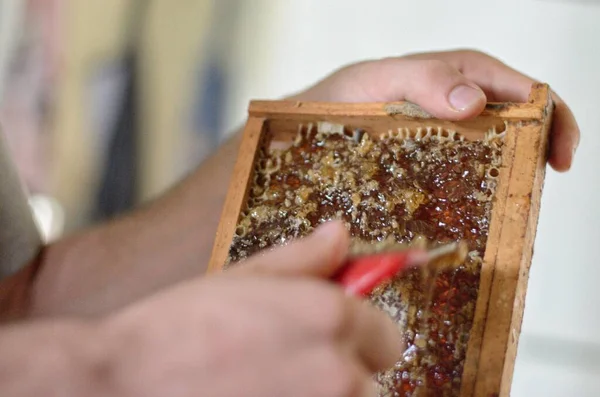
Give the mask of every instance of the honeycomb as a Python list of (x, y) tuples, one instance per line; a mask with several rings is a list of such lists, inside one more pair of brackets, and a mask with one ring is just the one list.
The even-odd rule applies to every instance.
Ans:
[(468, 140), (455, 131), (426, 127), (413, 130), (401, 129), (370, 134), (362, 130), (326, 123), (299, 125), (295, 141), (289, 148), (262, 150), (257, 162), (246, 210), (241, 214), (229, 253), (227, 268), (261, 250), (285, 244), (293, 239), (307, 235), (320, 223), (333, 219), (343, 220), (352, 237), (352, 251), (378, 250), (393, 245), (435, 245), (461, 240), (467, 243), (469, 251), (466, 261), (457, 267), (440, 272), (432, 279), (426, 279), (422, 272), (413, 270), (374, 291), (368, 298), (372, 304), (384, 311), (398, 324), (408, 346), (401, 359), (393, 368), (374, 377), (380, 396), (454, 396), (459, 394), (463, 365), (477, 297), (481, 266), (487, 238), (492, 202), (499, 175), (504, 133), (493, 128), (483, 132), (481, 140)]

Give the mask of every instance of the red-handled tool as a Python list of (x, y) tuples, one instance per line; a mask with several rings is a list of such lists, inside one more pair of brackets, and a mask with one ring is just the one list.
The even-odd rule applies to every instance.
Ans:
[(455, 266), (465, 260), (467, 252), (466, 244), (460, 242), (456, 242), (428, 250), (417, 248), (411, 248), (401, 251), (390, 251), (367, 255), (361, 255), (350, 258), (341, 270), (333, 277), (333, 281), (342, 285), (349, 294), (360, 296), (368, 295), (378, 286), (390, 280), (397, 275), (410, 268), (423, 265), (439, 267)]

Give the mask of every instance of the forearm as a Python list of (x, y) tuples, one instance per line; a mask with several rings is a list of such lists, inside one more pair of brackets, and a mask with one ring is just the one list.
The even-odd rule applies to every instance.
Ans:
[(164, 196), (131, 214), (102, 226), (96, 227), (53, 244), (45, 249), (40, 270), (32, 290), (31, 312), (35, 314), (53, 314), (62, 313), (93, 314), (105, 312), (124, 305), (169, 285), (204, 272), (209, 258), (222, 207), (239, 147), (240, 137), (238, 133), (200, 166), (197, 170)]
[(0, 395), (5, 396), (37, 397), (41, 396), (50, 397), (59, 396), (70, 397), (81, 396), (92, 397), (108, 395), (106, 389), (110, 383), (106, 378), (109, 371), (104, 371), (106, 346), (94, 337), (94, 329), (87, 324), (63, 321), (12, 325), (0, 327)]

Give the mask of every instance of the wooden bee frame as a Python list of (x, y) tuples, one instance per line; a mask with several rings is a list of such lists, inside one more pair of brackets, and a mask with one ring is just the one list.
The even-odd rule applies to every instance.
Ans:
[(509, 396), (522, 320), (547, 158), (548, 139), (554, 107), (549, 88), (547, 84), (533, 84), (528, 103), (489, 103), (479, 117), (467, 121), (453, 122), (436, 119), (412, 104), (406, 102), (386, 103), (330, 103), (279, 101), (252, 101), (239, 153), (218, 229), (208, 272), (220, 270), (226, 261), (239, 217), (245, 206), (253, 177), (255, 160), (261, 148), (269, 142), (290, 142), (299, 123), (326, 121), (359, 127), (368, 131), (395, 128), (414, 128), (424, 124), (458, 131), (468, 139), (479, 139), (491, 124), (506, 130), (497, 187), (492, 206), (489, 231), (480, 277), (479, 292), (462, 375), (460, 396)]

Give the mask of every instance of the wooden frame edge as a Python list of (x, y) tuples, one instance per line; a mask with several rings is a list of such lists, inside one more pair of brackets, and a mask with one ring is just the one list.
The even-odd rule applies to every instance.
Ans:
[[(387, 116), (399, 119), (442, 121), (433, 117), (416, 105), (409, 102), (348, 103), (332, 102), (298, 101), (277, 101), (255, 100), (250, 102), (249, 113), (254, 117), (277, 118), (299, 115), (320, 117), (327, 116), (340, 116), (373, 117)], [(516, 103), (506, 102), (504, 103), (487, 103), (485, 108), (478, 117), (485, 118), (494, 118), (532, 120), (543, 118), (543, 109), (536, 103)]]
[(494, 274), (502, 229), (502, 221), (505, 216), (507, 200), (512, 170), (515, 158), (516, 134), (506, 134), (502, 155), (503, 161), (499, 169), (500, 174), (499, 181), (493, 202), (492, 211), (489, 222), (490, 226), (480, 276), (477, 300), (464, 363), (461, 384), (461, 397), (472, 397), (473, 395), (479, 369), (480, 358), (486, 324), (488, 316), (490, 295), (494, 278)]
[(547, 85), (532, 93), (530, 100), (536, 103), (545, 103), (544, 110), (544, 118), (539, 135), (540, 142), (535, 151), (533, 185), (531, 190), (529, 214), (525, 222), (526, 227), (525, 242), (519, 266), (518, 278), (513, 305), (509, 337), (503, 369), (500, 390), (500, 397), (506, 397), (510, 396), (519, 340), (525, 307), (525, 300), (529, 278), (529, 273), (532, 261), (541, 203), (541, 198), (543, 190), (546, 172), (551, 129), (555, 106), (550, 89)]
[(243, 132), (243, 136), (241, 141), (235, 166), (231, 178), (226, 198), (223, 207), (219, 224), (217, 230), (207, 271), (209, 273), (220, 271), (226, 261), (228, 252), (239, 217), (242, 208), (247, 198), (248, 192), (248, 181), (252, 178), (254, 171), (254, 165), (258, 151), (258, 146), (263, 136), (265, 129), (265, 118), (251, 116), (248, 119)]
[[(509, 396), (520, 330), (524, 308), (524, 298), (526, 291), (539, 210), (539, 206), (547, 158), (548, 138), (552, 120), (554, 106), (548, 86), (544, 84), (536, 84), (532, 89), (529, 102), (542, 108), (543, 116), (540, 120), (511, 121), (507, 130), (508, 134), (512, 132), (515, 137), (513, 159), (511, 166), (506, 198), (500, 223), (497, 239), (497, 251), (494, 256), (493, 263), (485, 264), (493, 269), (484, 318), (476, 319), (481, 321), (484, 327), (479, 350), (471, 351), (471, 354), (477, 353), (475, 378), (472, 385), (465, 384), (465, 389), (461, 396)], [(478, 304), (484, 297), (480, 290)]]

